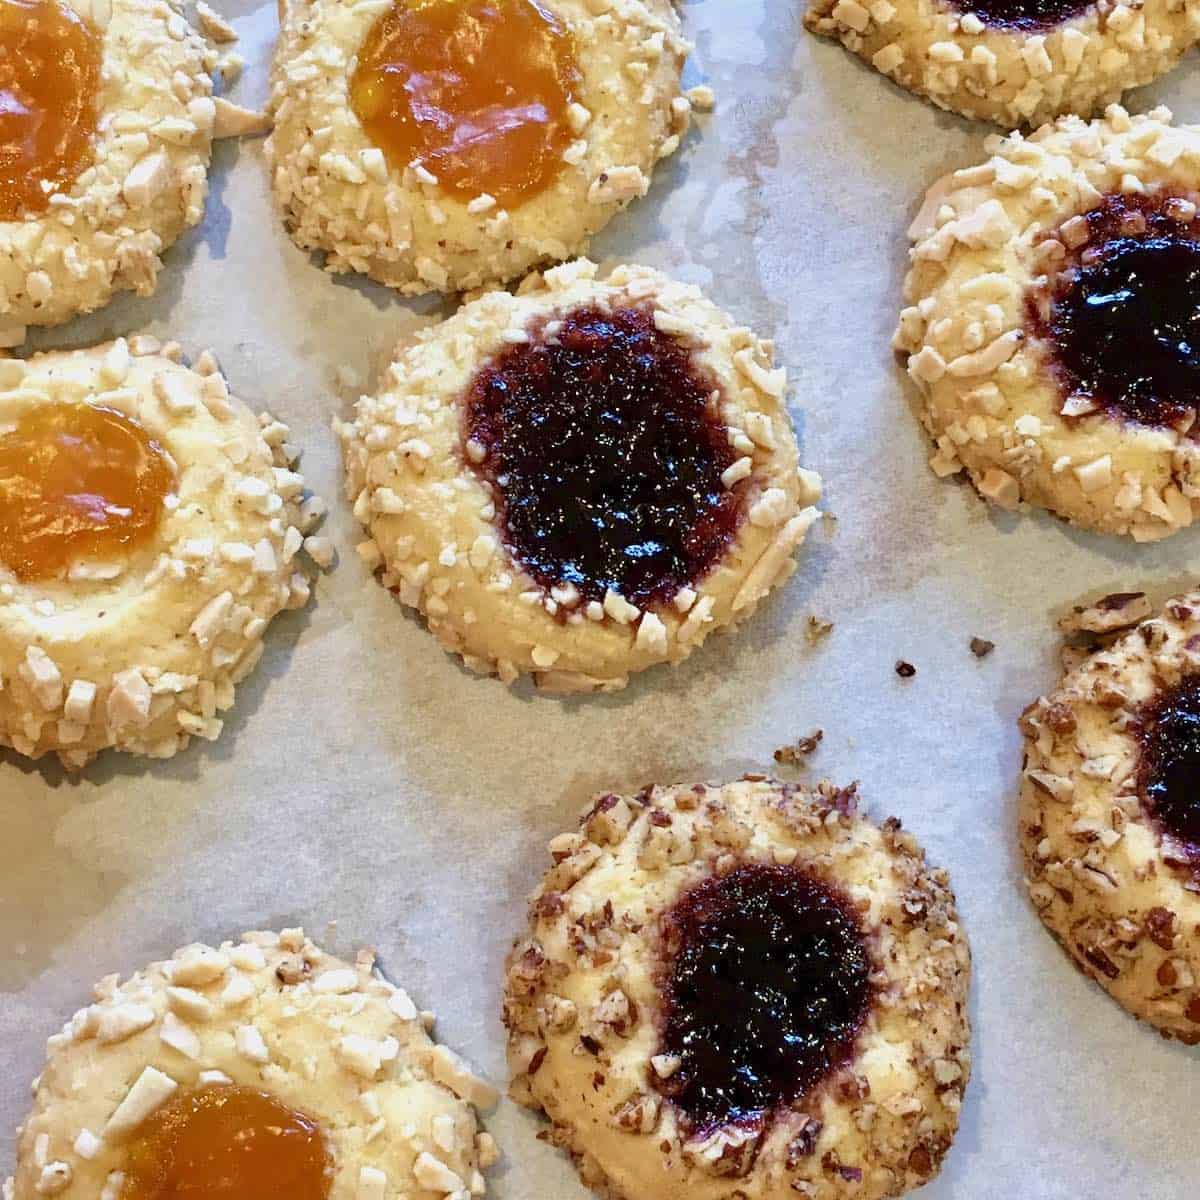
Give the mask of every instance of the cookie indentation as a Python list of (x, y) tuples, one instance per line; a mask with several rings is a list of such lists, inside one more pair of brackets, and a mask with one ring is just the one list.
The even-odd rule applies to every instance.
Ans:
[(676, 337), (659, 332), (649, 309), (582, 307), (532, 332), (530, 342), (506, 349), (475, 377), (465, 397), (463, 434), (468, 460), (495, 489), (498, 521), (511, 552), (544, 589), (572, 584), (586, 598), (601, 601), (610, 589), (639, 607), (666, 601), (707, 574), (728, 547), (741, 521), (743, 482), (727, 487), (722, 477), (736, 458), (712, 400), (716, 385), (695, 364), (690, 350)]
[(1048, 314), (1035, 313), (1035, 324), (1052, 345), (1053, 358), (1066, 394), (1090, 403), (1111, 417), (1151, 427), (1191, 427), (1200, 390), (1200, 223), (1195, 220), (1195, 204), (1172, 197), (1142, 198), (1111, 195), (1085, 216), (1086, 226), (1076, 220), (1059, 234), (1076, 245), (1076, 260), (1051, 288)]
[(562, 21), (535, 0), (399, 0), (377, 20), (363, 45), (350, 86), (351, 105), (367, 133), (397, 171), (416, 163), (434, 176), (441, 186), (469, 200), (487, 194), (506, 206), (538, 194), (551, 185), (565, 166), (563, 154), (574, 138), (567, 116), (579, 78), (572, 35)]
[(168, 1200), (184, 1196), (210, 1200), (322, 1200), (329, 1196), (332, 1177), (330, 1159), (324, 1136), (316, 1122), (264, 1092), (244, 1086), (216, 1085), (180, 1092), (146, 1120), (128, 1151), (122, 1200)]
[(660, 1052), (679, 1057), (680, 1069), (659, 1085), (697, 1128), (757, 1121), (800, 1098), (848, 1058), (868, 1010), (870, 964), (862, 933), (846, 901), (826, 884), (798, 869), (747, 864), (722, 877), (712, 877), (686, 893), (664, 920), (664, 936), (669, 957), (665, 1028)]
[(30, 408), (9, 432), (0, 435), (0, 562), (23, 581), (53, 578), (78, 561), (118, 562), (154, 537), (166, 496), (174, 485), (175, 473), (169, 456), (136, 419), (102, 405), (47, 403)]
[(46, 212), (52, 196), (68, 190), (92, 159), (93, 139), (98, 123), (102, 52), (99, 35), (62, 0), (0, 0), (0, 37), (5, 51), (0, 60), (0, 220), (14, 220), (25, 214)]
[(1049, 29), (1084, 13), (1092, 6), (1091, 0), (951, 0), (951, 7), (964, 14), (974, 14), (985, 24), (994, 28), (1018, 30), (1034, 30)]
[(1166, 834), (1176, 841), (1190, 860), (1200, 867), (1200, 676), (1189, 676), (1156, 698), (1143, 712), (1142, 747), (1140, 768), (1143, 799), (1148, 810)]

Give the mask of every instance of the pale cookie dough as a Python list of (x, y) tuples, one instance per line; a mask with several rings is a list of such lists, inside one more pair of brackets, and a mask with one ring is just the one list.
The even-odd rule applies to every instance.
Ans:
[(73, 0), (78, 12), (103, 29), (103, 81), (93, 161), (69, 190), (53, 198), (48, 211), (0, 224), (0, 343), (13, 347), (25, 339), (25, 327), (55, 325), (105, 305), (118, 291), (131, 290), (146, 296), (155, 291), (163, 251), (203, 216), (215, 112), (206, 45), (187, 23), (180, 0)]
[[(856, 814), (855, 792), (824, 783), (812, 790), (752, 778), (726, 786), (651, 787), (631, 798), (603, 795), (585, 812), (579, 833), (562, 835), (549, 844), (554, 863), (531, 901), (531, 936), (517, 943), (509, 959), (505, 1005), (513, 1097), (550, 1117), (553, 1141), (573, 1153), (585, 1182), (615, 1200), (775, 1200), (895, 1197), (935, 1176), (955, 1134), (970, 1068), (967, 1004), (971, 958), (945, 872), (930, 868), (914, 839), (894, 819), (877, 826)], [(686, 1057), (662, 1050), (672, 1013), (666, 995), (674, 968), (665, 945), (678, 902), (746, 871), (797, 873), (836, 890), (856, 916), (870, 974), (869, 1006), (848, 1053), (805, 1093), (766, 1112), (697, 1130), (673, 1096), (692, 1068)], [(748, 993), (743, 1002), (724, 994), (729, 1010), (751, 1012), (759, 997)], [(764, 948), (751, 962), (768, 963), (776, 954)], [(715, 966), (700, 979), (729, 978)]]
[[(954, 173), (933, 186), (910, 230), (913, 246), (895, 344), (921, 394), (921, 418), (937, 445), (930, 466), (941, 477), (965, 470), (985, 500), (1011, 510), (1025, 502), (1043, 507), (1082, 527), (1145, 541), (1162, 538), (1190, 524), (1200, 509), (1200, 460), (1192, 404), (1179, 407), (1160, 423), (1130, 419), (1098, 389), (1082, 388), (1063, 366), (1061, 345), (1051, 325), (1081, 282), (1081, 264), (1104, 260), (1116, 235), (1145, 242), (1166, 228), (1177, 246), (1193, 250), (1200, 233), (1195, 200), (1200, 198), (1200, 127), (1174, 126), (1165, 108), (1134, 118), (1115, 105), (1101, 121), (1064, 118), (1031, 136), (991, 137), (987, 162)], [(1142, 350), (1155, 340), (1153, 319), (1134, 306), (1124, 318), (1140, 341), (1119, 367), (1126, 375), (1151, 360)], [(1186, 317), (1181, 271), (1178, 280), (1148, 294), (1155, 305), (1178, 285), (1181, 317)], [(1180, 344), (1178, 371), (1193, 394), (1196, 371)]]
[(33, 1111), (18, 1133), (16, 1174), (4, 1195), (19, 1200), (55, 1195), (64, 1200), (119, 1200), (125, 1151), (143, 1121), (180, 1090), (212, 1083), (257, 1088), (320, 1123), (334, 1171), (329, 1200), (369, 1200), (401, 1196), (415, 1200), (460, 1200), (485, 1194), (482, 1171), (496, 1160), (495, 1143), (478, 1126), (475, 1108), (494, 1104), (495, 1090), (474, 1076), (454, 1053), (434, 1043), (411, 998), (375, 972), (373, 954), (364, 950), (353, 967), (321, 951), (297, 929), (277, 933), (256, 932), (216, 949), (194, 944), (120, 982), (112, 975), (95, 987), (95, 1003), (79, 1011), (48, 1043), (48, 1064), (36, 1084)]
[(678, 14), (668, 0), (604, 0), (544, 0), (546, 8), (568, 25), (575, 37), (581, 74), (572, 120), (578, 137), (565, 153), (566, 167), (549, 189), (505, 210), (486, 191), (466, 202), (440, 188), (428, 171), (390, 169), (380, 149), (372, 144), (350, 106), (347, 86), (351, 61), (386, 3), (287, 0), (272, 76), (271, 108), (276, 127), (267, 144), (276, 201), (298, 246), (324, 253), (326, 270), (364, 273), (407, 294), (468, 290), (518, 277), (536, 266), (585, 252), (588, 240), (632, 200), (647, 194), (656, 162), (675, 152), (690, 122), (691, 104), (680, 88), (681, 67), (690, 48), (682, 37)]
[[(131, 415), (163, 446), (175, 465), (176, 488), (167, 497), (154, 539), (126, 561), (74, 563), (63, 578), (22, 582), (0, 564), (0, 744), (32, 758), (55, 752), (68, 768), (80, 768), (106, 747), (157, 757), (171, 757), (194, 736), (213, 741), (223, 729), (219, 714), (233, 705), (235, 687), (253, 671), (262, 656), (265, 628), (280, 611), (307, 604), (311, 588), (296, 556), (324, 508), (316, 498), (305, 499), (286, 426), (264, 415), (258, 419), (233, 396), (210, 354), (202, 355), (195, 371), (181, 364), (179, 347), (141, 336), (84, 351), (52, 353), (0, 361), (0, 431), (33, 406), (45, 403), (93, 403)], [(322, 558), (323, 538), (309, 544)]]
[[(1184, 728), (1180, 738), (1160, 720), (1163, 704), (1184, 695), (1177, 731), (1200, 713), (1200, 592), (1170, 600), (1165, 609), (1067, 672), (1053, 693), (1034, 702), (1020, 718), (1026, 744), (1018, 824), (1029, 892), (1038, 913), (1084, 973), (1105, 988), (1126, 1010), (1189, 1045), (1200, 1043), (1200, 843), (1174, 836), (1190, 813), (1193, 834), (1200, 833), (1194, 772), (1200, 763), (1200, 747)], [(1145, 598), (1135, 593), (1108, 597), (1065, 627), (1111, 632), (1113, 613), (1128, 626), (1146, 612)], [(1156, 797), (1172, 753), (1178, 754), (1181, 788), (1168, 791), (1166, 799), (1177, 807), (1160, 809)]]
[[(529, 279), (517, 295), (497, 291), (480, 297), (400, 351), (378, 394), (360, 399), (354, 422), (337, 426), (345, 448), (348, 498), (372, 537), (359, 552), (404, 604), (419, 609), (442, 644), (475, 671), (498, 674), (507, 683), (528, 672), (543, 689), (562, 692), (607, 691), (625, 686), (630, 674), (658, 663), (682, 661), (712, 632), (747, 618), (766, 594), (795, 570), (794, 553), (818, 515), (820, 479), (801, 467), (785, 400), (786, 374), (772, 365), (772, 348), (718, 310), (694, 287), (676, 283), (649, 269), (624, 265), (601, 282), (592, 263), (583, 259)], [(731, 463), (718, 482), (739, 517), (731, 539), (706, 575), (642, 610), (614, 589), (590, 597), (567, 578), (540, 585), (509, 547), (503, 492), (482, 475), (489, 451), (464, 432), (464, 409), (474, 381), (499, 354), (535, 339), (544, 324), (593, 307), (650, 314), (655, 332), (691, 362), (714, 390), (705, 407)]]
[(1061, 0), (994, 0), (973, 11), (967, 0), (960, 4), (937, 0), (812, 0), (804, 21), (811, 32), (836, 39), (886, 77), (944, 109), (1011, 128), (1036, 126), (1065, 114), (1087, 116), (1169, 71), (1200, 36), (1200, 5), (1194, 0), (1105, 1), (1072, 5)]

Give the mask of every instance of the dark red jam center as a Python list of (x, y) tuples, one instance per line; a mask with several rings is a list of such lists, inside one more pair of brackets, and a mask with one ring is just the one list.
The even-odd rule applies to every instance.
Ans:
[(950, 0), (950, 7), (961, 13), (973, 13), (987, 25), (994, 27), (1026, 30), (1047, 29), (1072, 19), (1092, 7), (1093, 0)]
[(1062, 273), (1051, 291), (1048, 315), (1033, 311), (1036, 330), (1050, 340), (1060, 383), (1066, 393), (1087, 397), (1110, 416), (1149, 426), (1175, 425), (1194, 414), (1200, 388), (1200, 222), (1175, 220), (1169, 213), (1170, 198), (1108, 196), (1087, 217), (1089, 237), (1076, 262)]
[(670, 600), (680, 588), (698, 581), (717, 563), (741, 521), (743, 484), (727, 490), (720, 479), (735, 457), (711, 398), (716, 386), (695, 365), (687, 346), (656, 328), (651, 310), (633, 307), (607, 312), (588, 306), (568, 313), (557, 328), (532, 329), (530, 342), (506, 349), (476, 376), (465, 397), (465, 439), (483, 446), (487, 456), (474, 467), (494, 486), (498, 518), (510, 551), (544, 589), (572, 583), (586, 599), (601, 600), (610, 588), (638, 607)]
[(1144, 804), (1185, 862), (1200, 868), (1200, 676), (1189, 676), (1145, 706), (1142, 714), (1140, 780)]
[(756, 1123), (806, 1094), (849, 1057), (870, 1003), (869, 959), (860, 928), (847, 901), (828, 886), (799, 869), (748, 864), (723, 877), (711, 877), (685, 894), (663, 922), (667, 954), (666, 1021), (660, 1053), (679, 1056), (682, 1066), (658, 1085), (699, 1131), (730, 1123)]

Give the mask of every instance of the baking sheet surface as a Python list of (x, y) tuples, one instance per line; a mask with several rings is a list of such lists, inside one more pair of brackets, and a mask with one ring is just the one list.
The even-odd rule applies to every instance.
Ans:
[[(1049, 518), (990, 514), (966, 487), (936, 480), (889, 345), (905, 261), (904, 229), (928, 183), (981, 157), (988, 130), (937, 112), (801, 29), (801, 0), (695, 0), (684, 11), (697, 50), (690, 75), (716, 87), (719, 109), (657, 173), (651, 197), (622, 215), (593, 245), (600, 261), (640, 260), (705, 286), (715, 301), (775, 340), (793, 379), (793, 407), (806, 464), (823, 472), (836, 532), (816, 530), (796, 578), (737, 636), (715, 639), (680, 669), (648, 672), (620, 696), (558, 701), (469, 676), (381, 590), (358, 561), (330, 422), (372, 380), (400, 333), (445, 312), (440, 302), (403, 302), (371, 284), (325, 276), (284, 237), (269, 204), (260, 142), (218, 148), (206, 223), (171, 252), (155, 299), (124, 298), (100, 314), (35, 338), (37, 348), (84, 344), (145, 330), (178, 338), (192, 355), (212, 345), (239, 396), (291, 423), (309, 484), (333, 504), (327, 527), (342, 555), (308, 611), (280, 618), (220, 740), (159, 764), (109, 754), (77, 781), (53, 766), (0, 756), (0, 1037), (7, 1064), (0, 1086), (0, 1128), (20, 1121), (49, 1036), (108, 971), (127, 972), (195, 938), (215, 942), (246, 929), (301, 924), (342, 952), (371, 943), (390, 974), (439, 1015), (439, 1037), (504, 1082), (499, 1006), (503, 958), (546, 860), (545, 842), (568, 827), (591, 792), (770, 769), (773, 748), (821, 726), (826, 735), (807, 775), (858, 781), (873, 816), (899, 815), (952, 876), (975, 951), (975, 1070), (956, 1146), (923, 1200), (1180, 1200), (1200, 1185), (1200, 1056), (1141, 1027), (1073, 969), (1025, 904), (1013, 836), (1021, 708), (1057, 677), (1054, 617), (1083, 596), (1143, 588), (1157, 601), (1184, 585), (1200, 550), (1200, 529), (1141, 548), (1073, 531)], [(538, 1121), (505, 1101), (487, 1121), (506, 1154), (490, 1192), (504, 1200), (584, 1200), (568, 1161), (536, 1139)], [(249, 104), (264, 98), (275, 5), (233, 4), (248, 70), (232, 95)], [(1184, 119), (1200, 117), (1200, 84), (1185, 67), (1129, 100), (1138, 111), (1165, 100)], [(804, 634), (810, 613), (835, 622), (834, 632), (814, 648)], [(997, 643), (982, 662), (967, 649), (973, 634)], [(907, 683), (893, 673), (898, 657), (918, 667)], [(9, 1142), (0, 1146), (0, 1172), (12, 1166)]]

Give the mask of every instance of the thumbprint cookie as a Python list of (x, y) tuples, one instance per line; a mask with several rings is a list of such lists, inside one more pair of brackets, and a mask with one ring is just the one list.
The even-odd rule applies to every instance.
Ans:
[(1200, 426), (1196, 425), (1200, 353), (1192, 331), (1200, 304), (1200, 127), (1174, 125), (1165, 109), (1134, 118), (1114, 106), (1102, 120), (1064, 119), (1032, 136), (993, 137), (985, 163), (952, 174), (932, 188), (910, 231), (913, 241), (903, 309), (894, 342), (921, 394), (922, 418), (936, 445), (930, 466), (942, 477), (964, 471), (987, 501), (1009, 510), (1026, 503), (1048, 509), (1080, 527), (1145, 541), (1163, 538), (1192, 523), (1200, 507)]
[(16, 1173), (3, 1192), (11, 1200), (160, 1200), (188, 1196), (244, 1200), (386, 1200), (391, 1197), (483, 1197), (485, 1169), (498, 1158), (492, 1137), (479, 1129), (476, 1108), (494, 1104), (496, 1092), (428, 1034), (432, 1015), (420, 1013), (406, 992), (380, 977), (367, 950), (351, 965), (323, 952), (296, 929), (276, 933), (255, 932), (216, 948), (195, 944), (122, 980), (112, 975), (96, 986), (94, 999), (49, 1040), (46, 1066), (35, 1086), (33, 1110), (18, 1132)]
[(24, 341), (26, 327), (53, 325), (101, 307), (123, 289), (149, 295), (155, 290), (163, 251), (202, 217), (216, 112), (205, 44), (186, 22), (180, 0), (0, 0), (0, 36), (6, 51), (0, 63), (0, 342), (11, 347)]
[(1171, 70), (1200, 36), (1200, 18), (1191, 6), (1171, 0), (891, 0), (812, 0), (804, 21), (811, 32), (836, 39), (886, 77), (944, 109), (1011, 128), (1036, 127), (1063, 114), (1089, 115)]
[[(32, 758), (55, 752), (67, 767), (78, 768), (106, 747), (167, 758), (196, 737), (216, 739), (236, 688), (261, 660), (265, 628), (281, 610), (304, 606), (311, 590), (297, 558), (308, 525), (320, 517), (320, 502), (303, 496), (304, 480), (292, 468), (287, 426), (253, 414), (231, 394), (211, 355), (202, 355), (194, 370), (182, 364), (177, 346), (138, 337), (85, 351), (58, 352), (0, 361), (0, 744)], [(316, 538), (314, 557), (325, 557)]]
[(1140, 592), (1113, 595), (1070, 619), (1070, 628), (1119, 637), (1069, 670), (1052, 693), (1035, 701), (1020, 718), (1026, 746), (1018, 823), (1029, 891), (1038, 913), (1081, 970), (1108, 991), (1127, 1010), (1169, 1036), (1191, 1044), (1200, 1043), (1200, 592), (1177, 597), (1154, 617)]
[(585, 1183), (620, 1200), (795, 1200), (883, 1200), (920, 1186), (937, 1174), (954, 1137), (970, 1069), (967, 1003), (971, 958), (945, 872), (929, 868), (919, 847), (894, 818), (877, 827), (857, 813), (855, 789), (782, 785), (755, 778), (725, 786), (650, 787), (631, 799), (604, 794), (585, 812), (579, 833), (562, 834), (549, 845), (554, 861), (532, 901), (529, 934), (510, 955), (504, 1004), (514, 1098), (547, 1114), (553, 1141), (573, 1154)]
[(677, 150), (692, 110), (679, 85), (687, 47), (675, 8), (665, 0), (376, 0), (347, 5), (333, 0), (286, 0), (272, 78), (273, 135), (267, 143), (275, 196), (291, 235), (303, 249), (322, 252), (330, 272), (360, 272), (405, 293), (454, 292), (519, 277), (534, 267), (583, 253), (589, 238), (633, 199), (646, 195), (655, 163)]
[(818, 514), (819, 478), (802, 469), (785, 401), (786, 375), (772, 364), (772, 348), (713, 306), (699, 291), (641, 267), (621, 267), (601, 281), (592, 263), (581, 260), (529, 279), (518, 293), (486, 293), (400, 351), (378, 394), (361, 399), (353, 422), (339, 427), (345, 446), (349, 498), (371, 537), (360, 552), (404, 604), (419, 609), (442, 644), (473, 668), (511, 682), (524, 672), (553, 692), (612, 690), (624, 686), (631, 672), (687, 657), (712, 631), (741, 621), (794, 567), (794, 553)]

